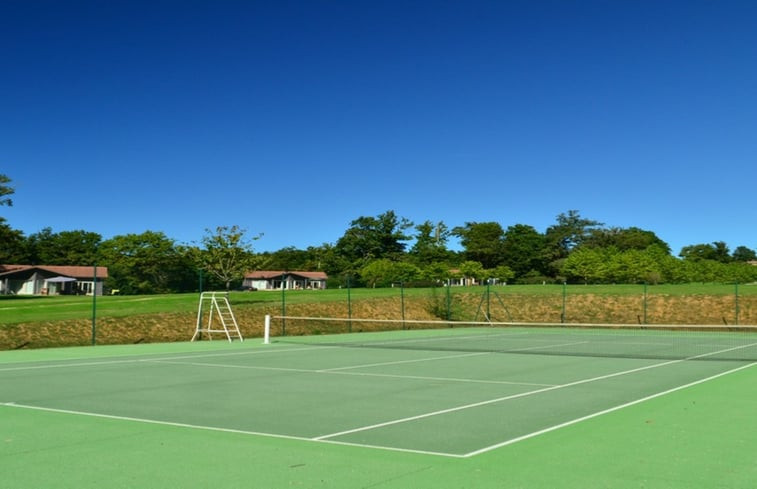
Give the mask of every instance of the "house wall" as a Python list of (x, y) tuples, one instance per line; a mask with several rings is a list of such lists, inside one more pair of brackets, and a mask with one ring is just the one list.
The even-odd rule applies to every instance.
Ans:
[(93, 282), (84, 280), (73, 282), (71, 290), (60, 283), (52, 283), (48, 284), (44, 278), (40, 276), (34, 276), (27, 281), (17, 280), (8, 280), (8, 290), (3, 287), (2, 293), (8, 293), (18, 295), (35, 295), (46, 294), (53, 295), (62, 293), (65, 291), (78, 291), (86, 295), (92, 295), (94, 289), (95, 293), (99, 296), (103, 295), (103, 282), (99, 281), (93, 286)]
[[(102, 295), (104, 290), (104, 279), (107, 275), (107, 267), (98, 267), (98, 275), (87, 275), (92, 269), (88, 267), (62, 266), (31, 266), (27, 265), (17, 266), (0, 264), (0, 270), (3, 276), (0, 280), (0, 294), (23, 295), (42, 295), (71, 294)], [(66, 277), (65, 282), (58, 282), (55, 277)]]
[(459, 278), (451, 278), (449, 282), (451, 286), (470, 286), (479, 285), (479, 283), (476, 279), (465, 277)]
[(266, 290), (272, 288), (268, 281), (263, 279), (244, 279), (244, 286), (254, 288), (258, 290)]
[(23, 295), (35, 295), (38, 282), (32, 278), (32, 279), (21, 283), (19, 288), (16, 294)]
[[(326, 289), (326, 282), (323, 280), (313, 280), (295, 276), (287, 276), (285, 279), (283, 284), (285, 289)], [(269, 279), (245, 279), (243, 282), (243, 286), (248, 287), (252, 287), (258, 290), (281, 290), (282, 286), (282, 278), (280, 276)]]

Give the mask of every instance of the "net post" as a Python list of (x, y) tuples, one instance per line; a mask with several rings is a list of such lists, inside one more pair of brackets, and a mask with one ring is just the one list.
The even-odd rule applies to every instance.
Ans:
[(270, 328), (271, 316), (268, 314), (265, 315), (264, 328), (264, 339), (263, 344), (270, 344)]

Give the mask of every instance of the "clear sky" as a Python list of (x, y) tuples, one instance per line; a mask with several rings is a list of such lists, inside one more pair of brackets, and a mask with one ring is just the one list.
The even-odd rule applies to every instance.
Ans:
[(392, 211), (417, 223), (444, 221), (450, 228), (468, 222), (498, 221), (504, 227), (527, 223), (543, 233), (560, 213), (573, 209), (608, 226), (638, 227), (655, 232), (677, 254), (682, 246), (717, 241), (757, 249), (757, 28), (757, 1), (410, 1), (159, 1), (65, 1), (5, 0), (0, 7), (0, 171), (14, 180), (14, 207), (0, 209), (10, 226), (30, 234), (50, 226), (54, 232), (84, 229), (104, 237), (158, 230), (180, 243), (198, 242), (206, 228), (235, 224), (263, 237), (253, 244), (257, 252), (337, 242), (353, 219)]

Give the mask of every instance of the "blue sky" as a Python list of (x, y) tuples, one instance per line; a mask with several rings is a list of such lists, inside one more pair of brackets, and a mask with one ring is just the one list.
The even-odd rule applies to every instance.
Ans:
[(757, 2), (713, 1), (274, 1), (165, 1), (51, 2), (8, 0), (0, 4), (0, 171), (14, 180), (14, 207), (1, 209), (9, 224), (29, 235), (49, 226), (56, 232), (82, 229), (110, 236), (154, 230), (185, 244), (199, 241), (206, 228), (235, 224), (263, 237), (253, 244), (258, 252), (336, 242), (354, 219), (391, 210), (417, 223), (444, 221), (450, 228), (468, 222), (496, 221), (503, 225), (528, 224), (543, 232), (560, 213), (573, 209), (608, 226), (637, 227), (656, 232), (677, 254), (682, 246), (717, 241), (757, 249), (755, 201), (757, 138)]

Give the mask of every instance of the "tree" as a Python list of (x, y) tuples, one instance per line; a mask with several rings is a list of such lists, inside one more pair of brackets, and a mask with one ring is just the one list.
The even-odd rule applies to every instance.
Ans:
[(0, 206), (6, 205), (12, 207), (13, 203), (9, 196), (15, 193), (15, 189), (8, 185), (12, 180), (4, 174), (0, 174)]
[(560, 271), (566, 277), (569, 282), (579, 278), (585, 284), (592, 282), (603, 282), (606, 278), (606, 267), (609, 257), (617, 253), (617, 249), (611, 248), (582, 247), (573, 251), (562, 263)]
[(650, 254), (645, 253), (645, 251), (636, 249), (631, 249), (622, 252), (616, 253), (609, 262), (608, 267), (607, 281), (622, 283), (656, 282), (660, 276), (659, 265)]
[(428, 220), (414, 227), (418, 232), (415, 237), (416, 240), (409, 253), (416, 263), (423, 265), (449, 260), (451, 254), (446, 245), (451, 233), (447, 226), (441, 221), (435, 224)]
[(267, 252), (259, 255), (259, 258), (264, 265), (265, 269), (274, 270), (310, 270), (310, 255), (307, 251), (298, 249), (294, 247), (286, 247), (274, 252)]
[(577, 210), (569, 210), (567, 214), (563, 213), (559, 214), (556, 219), (557, 223), (547, 229), (545, 233), (551, 259), (554, 260), (567, 257), (570, 251), (584, 242), (589, 236), (594, 228), (604, 225), (603, 223), (588, 219), (582, 218)]
[(757, 252), (747, 247), (743, 246), (739, 246), (732, 252), (732, 257), (733, 261), (738, 262), (744, 262), (753, 261), (757, 260)]
[(452, 234), (459, 237), (464, 250), (463, 254), (466, 261), (475, 261), (480, 263), (484, 268), (491, 269), (503, 263), (504, 257), (504, 232), (502, 226), (496, 222), (485, 222), (481, 223), (473, 222), (466, 222), (464, 226), (453, 228)]
[(731, 261), (731, 258), (728, 247), (725, 242), (720, 241), (710, 244), (697, 244), (683, 247), (678, 255), (685, 260), (695, 261), (700, 260), (711, 260), (723, 263), (727, 263)]
[[(23, 233), (10, 227), (6, 222), (5, 218), (0, 217), (0, 263), (29, 263), (28, 251)], [(0, 206), (12, 206), (13, 202), (8, 196), (13, 194), (15, 190), (7, 184), (11, 182), (10, 178), (3, 174), (0, 174)]]
[(666, 250), (670, 253), (669, 245), (659, 238), (654, 232), (645, 230), (635, 227), (625, 228), (613, 227), (608, 229), (600, 228), (590, 229), (588, 234), (583, 241), (582, 246), (588, 246), (604, 248), (611, 246), (615, 247), (620, 251), (625, 251), (633, 249), (639, 250), (643, 250), (653, 245), (659, 246)]
[(336, 252), (345, 258), (356, 268), (360, 268), (362, 264), (374, 259), (385, 258), (392, 260), (399, 260), (402, 256), (406, 245), (402, 242), (412, 239), (404, 232), (414, 224), (406, 218), (400, 218), (391, 210), (376, 217), (360, 217), (352, 221), (349, 228), (336, 244)]
[(447, 263), (441, 262), (435, 262), (433, 263), (423, 265), (421, 271), (421, 279), (427, 281), (437, 283), (444, 283), (451, 275), (450, 267)]
[[(199, 253), (199, 261), (202, 268), (225, 284), (226, 290), (230, 289), (231, 283), (242, 279), (245, 273), (254, 267), (255, 261), (252, 245), (245, 237), (246, 230), (235, 225), (231, 226), (218, 226), (214, 232), (209, 229), (205, 229), (205, 235), (202, 239), (203, 248)], [(259, 234), (251, 240), (259, 240)]]
[(365, 283), (371, 287), (380, 287), (389, 286), (395, 283), (401, 283), (410, 282), (418, 279), (421, 275), (420, 270), (414, 265), (404, 262), (396, 262), (386, 259), (379, 259), (372, 261), (360, 269), (360, 276)]
[(309, 248), (312, 257), (314, 261), (316, 270), (322, 270), (327, 273), (330, 278), (329, 282), (336, 281), (339, 286), (347, 285), (348, 277), (351, 277), (352, 267), (348, 259), (339, 253), (336, 247), (331, 244), (325, 243), (320, 246)]
[(272, 270), (290, 270), (319, 271), (324, 270), (331, 262), (333, 251), (333, 246), (329, 244), (324, 244), (320, 246), (310, 246), (304, 250), (298, 249), (294, 247), (286, 247), (273, 252), (265, 252), (257, 255), (258, 259), (258, 266), (263, 269)]
[(507, 228), (504, 234), (503, 253), (504, 251), (504, 264), (508, 266), (515, 275), (517, 277), (523, 276), (534, 270), (544, 272), (544, 248), (546, 243), (544, 235), (540, 233), (532, 226), (521, 224), (517, 224)]
[(123, 294), (146, 294), (180, 292), (194, 290), (197, 279), (196, 269), (193, 265), (189, 254), (161, 232), (147, 231), (140, 234), (121, 235), (105, 241), (100, 246), (100, 256), (109, 269), (108, 287), (117, 289)]
[(509, 267), (505, 265), (501, 265), (493, 269), (485, 271), (490, 278), (494, 279), (499, 282), (503, 282), (506, 283), (512, 279), (516, 276), (515, 272)]
[(65, 231), (56, 234), (48, 227), (29, 236), (27, 240), (31, 263), (45, 265), (75, 265), (82, 266), (93, 265), (98, 261), (97, 251), (102, 239), (101, 235), (83, 230)]
[(644, 250), (645, 254), (656, 263), (656, 269), (647, 279), (648, 282), (655, 284), (659, 282), (672, 282), (674, 283), (679, 281), (679, 272), (681, 260), (678, 259), (671, 255), (669, 246), (664, 247), (657, 245), (651, 245)]
[(5, 219), (0, 216), (0, 263), (5, 264), (23, 264), (30, 263), (26, 245), (26, 239), (21, 231), (15, 230), (5, 223)]
[[(474, 261), (469, 260), (462, 263), (459, 268), (460, 273), (463, 278), (470, 279), (475, 279), (482, 280), (487, 277), (486, 271), (484, 267), (480, 262)], [(467, 286), (467, 280), (466, 283)]]

